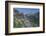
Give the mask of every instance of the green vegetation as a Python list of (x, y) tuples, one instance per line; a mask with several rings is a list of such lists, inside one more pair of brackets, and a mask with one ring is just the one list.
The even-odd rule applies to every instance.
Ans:
[(20, 19), (17, 19), (15, 16), (14, 18), (14, 27), (18, 28), (19, 26), (19, 28), (22, 27), (23, 27), (24, 23), (24, 21)]

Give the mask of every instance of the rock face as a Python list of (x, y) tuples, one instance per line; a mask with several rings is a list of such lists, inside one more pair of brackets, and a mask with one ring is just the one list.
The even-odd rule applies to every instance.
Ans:
[(24, 24), (26, 25), (23, 26), (28, 27), (32, 27), (32, 23), (28, 20), (25, 20)]
[[(21, 25), (21, 27), (32, 27), (32, 22), (29, 21), (29, 18), (27, 18), (27, 16), (24, 15), (16, 15), (15, 18), (16, 19), (15, 22), (16, 24), (19, 24), (16, 26)], [(17, 23), (16, 22), (17, 22)], [(19, 26), (20, 27), (20, 26)]]

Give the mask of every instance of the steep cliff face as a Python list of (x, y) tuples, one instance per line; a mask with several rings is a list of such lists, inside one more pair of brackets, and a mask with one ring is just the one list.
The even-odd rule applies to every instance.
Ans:
[(30, 15), (29, 14), (27, 15), (28, 14), (24, 15), (25, 14), (21, 15), (23, 14), (18, 14), (17, 16), (17, 13), (14, 17), (16, 18), (14, 18), (15, 20), (15, 24), (16, 26), (14, 27), (38, 27), (39, 25), (39, 14), (37, 13)]

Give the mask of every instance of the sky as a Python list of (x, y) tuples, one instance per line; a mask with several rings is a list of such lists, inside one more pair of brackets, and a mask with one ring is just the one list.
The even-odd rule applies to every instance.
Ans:
[(28, 14), (32, 13), (36, 13), (39, 12), (39, 9), (35, 8), (14, 8), (20, 12), (18, 13)]

